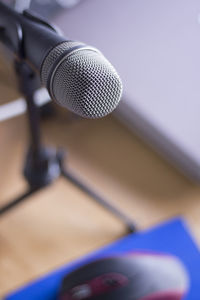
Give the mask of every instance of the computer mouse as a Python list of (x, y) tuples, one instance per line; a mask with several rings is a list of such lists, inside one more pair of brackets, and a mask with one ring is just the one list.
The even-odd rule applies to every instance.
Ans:
[(98, 259), (82, 266), (66, 276), (63, 280), (58, 300), (132, 300), (182, 300), (188, 288), (188, 277), (185, 268), (178, 258), (173, 256), (153, 253), (139, 253), (134, 252), (121, 255), (115, 255)]

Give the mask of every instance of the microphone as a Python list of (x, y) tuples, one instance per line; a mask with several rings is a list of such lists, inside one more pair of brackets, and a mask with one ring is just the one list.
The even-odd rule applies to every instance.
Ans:
[(23, 35), (24, 60), (40, 74), (41, 83), (47, 88), (52, 99), (60, 105), (85, 118), (98, 118), (103, 117), (112, 112), (117, 106), (121, 98), (122, 92), (122, 84), (119, 76), (116, 70), (100, 51), (95, 48), (79, 42), (68, 40), (59, 34), (47, 23), (28, 11), (24, 11), (23, 13), (19, 13), (10, 7), (0, 2), (0, 27), (4, 29), (4, 33), (8, 37), (3, 41), (18, 57), (19, 42), (17, 36), (21, 32)]

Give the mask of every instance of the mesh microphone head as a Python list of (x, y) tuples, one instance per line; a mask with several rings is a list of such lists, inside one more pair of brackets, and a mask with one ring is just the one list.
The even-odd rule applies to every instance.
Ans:
[(101, 53), (97, 49), (91, 48), (76, 42), (64, 42), (51, 50), (44, 60), (41, 70), (41, 78), (44, 85), (46, 85), (52, 98), (59, 104), (67, 108), (80, 116), (88, 118), (97, 118), (105, 116), (113, 111), (119, 103), (122, 92), (122, 83), (115, 69)]

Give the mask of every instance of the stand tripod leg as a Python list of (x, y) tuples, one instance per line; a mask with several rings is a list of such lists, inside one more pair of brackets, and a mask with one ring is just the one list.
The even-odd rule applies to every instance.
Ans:
[(24, 200), (25, 202), (26, 198), (30, 196), (39, 190), (41, 188), (30, 188), (29, 190), (14, 200), (11, 201), (7, 204), (1, 207), (0, 208), (0, 217), (5, 214), (9, 212), (12, 209), (23, 202)]
[(126, 226), (128, 230), (128, 233), (133, 233), (137, 230), (135, 225), (132, 221), (132, 220), (127, 217), (126, 215), (121, 212), (107, 201), (93, 191), (77, 178), (70, 172), (70, 173), (63, 169), (61, 174), (72, 183), (77, 186), (95, 200), (98, 204), (102, 206), (113, 214), (121, 220)]

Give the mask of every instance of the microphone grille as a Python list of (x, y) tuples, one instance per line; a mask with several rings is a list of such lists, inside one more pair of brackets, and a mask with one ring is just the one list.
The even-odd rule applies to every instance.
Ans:
[[(83, 117), (90, 118), (97, 118), (105, 116), (114, 110), (118, 104), (120, 100), (122, 92), (122, 83), (117, 73), (114, 68), (102, 54), (93, 48), (84, 47), (73, 51), (65, 56), (57, 66), (51, 75), (49, 89), (51, 96), (61, 105)], [(44, 74), (42, 79), (48, 81), (48, 74), (45, 78)]]
[(60, 44), (51, 50), (47, 55), (42, 65), (41, 72), (41, 78), (44, 85), (48, 84), (47, 83), (49, 74), (53, 65), (57, 60), (60, 56), (61, 57), (64, 52), (69, 51), (73, 48), (80, 45), (80, 42), (68, 41), (69, 42), (64, 42)]

